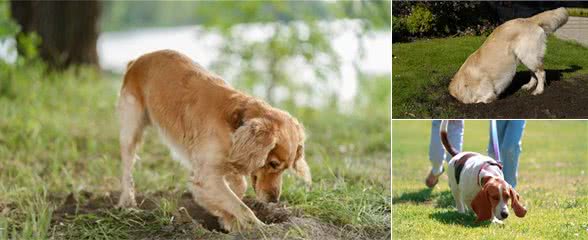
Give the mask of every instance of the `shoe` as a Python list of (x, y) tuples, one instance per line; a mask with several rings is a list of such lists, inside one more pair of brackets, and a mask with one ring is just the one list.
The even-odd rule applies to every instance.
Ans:
[(436, 175), (431, 171), (427, 177), (425, 183), (427, 187), (431, 188), (435, 187), (439, 180), (439, 177), (443, 174), (444, 170), (444, 168), (440, 173)]

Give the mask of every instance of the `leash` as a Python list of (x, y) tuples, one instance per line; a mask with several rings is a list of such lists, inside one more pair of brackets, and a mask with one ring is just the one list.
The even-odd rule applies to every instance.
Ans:
[(491, 128), (492, 142), (495, 158), (496, 161), (501, 164), (502, 163), (500, 159), (500, 152), (498, 143), (497, 130), (497, 125), (496, 120), (491, 120)]

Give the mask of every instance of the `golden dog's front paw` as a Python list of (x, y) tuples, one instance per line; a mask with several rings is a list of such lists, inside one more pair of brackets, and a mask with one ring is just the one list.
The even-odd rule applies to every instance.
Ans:
[(222, 227), (226, 230), (230, 232), (238, 232), (259, 228), (266, 226), (266, 224), (262, 222), (254, 216), (253, 218), (239, 220), (233, 217), (224, 217), (220, 219), (220, 223)]

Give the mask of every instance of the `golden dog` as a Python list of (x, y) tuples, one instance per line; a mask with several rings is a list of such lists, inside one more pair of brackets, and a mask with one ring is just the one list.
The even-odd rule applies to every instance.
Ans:
[(190, 187), (195, 201), (219, 218), (222, 226), (229, 232), (264, 225), (241, 200), (247, 187), (245, 176), (250, 175), (258, 199), (267, 202), (277, 202), (281, 192), (281, 176), (285, 169), (290, 168), (307, 182), (311, 182), (310, 170), (304, 158), (304, 143), (305, 137), (302, 125), (287, 113), (232, 88), (219, 77), (208, 72), (187, 57), (172, 50), (163, 50), (143, 55), (128, 65), (117, 106), (120, 123), (120, 143), (122, 162), (122, 190), (118, 207), (136, 207), (132, 174), (136, 150), (146, 126), (153, 125), (174, 156), (182, 162), (191, 172)]
[(517, 64), (521, 62), (532, 71), (532, 76), (529, 82), (522, 89), (529, 90), (536, 85), (533, 95), (541, 94), (544, 90), (545, 74), (543, 63), (546, 47), (547, 34), (552, 33), (567, 22), (568, 14), (566, 8), (559, 8), (538, 14), (529, 18), (522, 18), (510, 20), (496, 28), (479, 49), (469, 56), (452, 79), (449, 89), (451, 95), (463, 103), (488, 103), (494, 101), (510, 84), (516, 72)]

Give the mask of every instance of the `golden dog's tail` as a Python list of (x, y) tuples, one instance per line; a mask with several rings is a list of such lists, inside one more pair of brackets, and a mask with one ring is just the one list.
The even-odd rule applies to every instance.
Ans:
[(451, 146), (450, 142), (449, 142), (447, 130), (448, 126), (448, 121), (450, 120), (442, 120), (440, 127), (440, 135), (441, 141), (446, 151), (453, 156), (457, 155), (459, 152)]
[(527, 19), (543, 28), (546, 33), (549, 34), (554, 32), (568, 21), (568, 13), (564, 6), (556, 9), (542, 12)]

